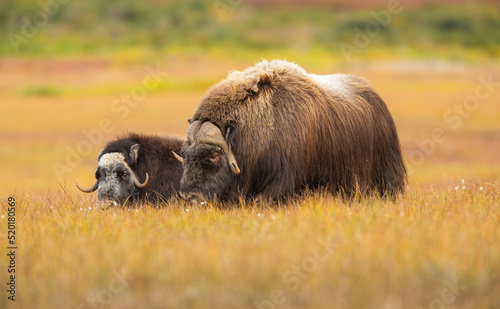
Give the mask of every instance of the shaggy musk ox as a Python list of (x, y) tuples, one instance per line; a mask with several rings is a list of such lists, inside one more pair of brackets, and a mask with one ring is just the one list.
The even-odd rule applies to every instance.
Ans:
[(382, 196), (404, 193), (406, 179), (406, 171), (394, 122), (384, 102), (368, 83), (358, 77), (343, 74), (325, 75), (308, 74), (301, 67), (287, 61), (275, 60), (262, 62), (241, 72), (231, 72), (226, 79), (211, 87), (199, 105), (190, 121), (187, 137), (181, 152), (184, 170), (181, 182), (181, 194), (184, 198), (195, 200), (262, 197), (273, 200), (299, 193), (306, 189), (325, 188), (329, 191), (351, 197), (356, 193), (365, 194), (373, 192)]
[(81, 188), (77, 182), (77, 186), (81, 191), (89, 193), (98, 190), (98, 201), (110, 200), (122, 204), (127, 200), (136, 200), (141, 199), (153, 201), (163, 198), (167, 198), (172, 195), (176, 195), (179, 190), (182, 173), (182, 166), (173, 155), (173, 151), (180, 151), (184, 140), (179, 138), (154, 136), (149, 136), (132, 133), (108, 143), (98, 156), (98, 165), (95, 173), (96, 181), (92, 187), (87, 189)]

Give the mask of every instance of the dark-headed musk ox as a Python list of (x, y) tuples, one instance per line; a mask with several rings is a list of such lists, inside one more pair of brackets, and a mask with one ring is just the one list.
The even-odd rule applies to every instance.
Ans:
[(226, 79), (211, 87), (197, 108), (192, 118), (181, 154), (184, 170), (181, 182), (181, 194), (184, 198), (192, 200), (251, 198), (255, 197), (276, 200), (302, 192), (306, 189), (324, 188), (329, 191), (347, 197), (352, 197), (358, 194), (376, 193), (382, 196), (403, 193), (405, 188), (406, 174), (395, 125), (389, 111), (384, 102), (368, 83), (356, 76), (339, 74), (329, 75), (308, 74), (298, 65), (285, 61), (276, 60), (262, 62), (241, 72), (232, 71)]
[(87, 189), (76, 186), (82, 191), (88, 193), (98, 190), (98, 202), (112, 201), (121, 204), (128, 200), (133, 201), (141, 200), (156, 201), (167, 198), (173, 195), (177, 196), (180, 186), (180, 181), (182, 174), (182, 166), (174, 156), (173, 151), (180, 151), (184, 140), (176, 137), (169, 137), (151, 136), (131, 133), (125, 136), (109, 142), (99, 154), (97, 168), (95, 173), (96, 181), (92, 187)]

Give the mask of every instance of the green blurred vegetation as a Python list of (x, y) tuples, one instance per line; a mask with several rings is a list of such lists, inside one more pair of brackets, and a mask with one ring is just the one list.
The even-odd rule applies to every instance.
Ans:
[[(136, 83), (130, 84), (122, 83), (118, 85), (115, 83), (92, 85), (81, 85), (78, 87), (73, 87), (65, 85), (57, 86), (59, 85), (26, 86), (11, 90), (11, 93), (19, 97), (51, 97), (72, 96), (85, 97), (99, 95), (113, 95), (125, 93), (130, 93), (137, 85)], [(183, 92), (191, 92), (205, 90), (220, 80), (217, 78), (188, 78), (184, 79), (171, 77), (165, 77), (152, 89), (148, 90), (148, 93), (166, 92), (170, 91)]]
[[(190, 53), (225, 53), (236, 56), (248, 53), (271, 51), (278, 52), (308, 53), (318, 51), (342, 57), (341, 42), (353, 45), (358, 28), (364, 33), (367, 26), (376, 21), (373, 14), (385, 8), (369, 8), (353, 10), (296, 7), (256, 7), (246, 6), (244, 1), (224, 0), (207, 1), (197, 0), (175, 1), (98, 0), (78, 1), (74, 0), (59, 4), (56, 0), (32, 0), (18, 1), (10, 0), (0, 2), (0, 34), (4, 42), (0, 46), (0, 55), (91, 55), (115, 52), (132, 49), (156, 53), (171, 51)], [(406, 58), (428, 58), (475, 59), (496, 58), (500, 55), (500, 6), (491, 4), (425, 5), (417, 9), (406, 9), (402, 1), (402, 13), (391, 15), (389, 26), (380, 25), (380, 31), (356, 57), (364, 58), (400, 56)], [(18, 50), (12, 47), (13, 34), (23, 36), (23, 29), (29, 29), (34, 36), (18, 44)], [(47, 25), (33, 30), (26, 26), (27, 21)], [(58, 5), (49, 5), (44, 13), (40, 3), (50, 3)], [(47, 20), (43, 19), (51, 13), (55, 13)]]

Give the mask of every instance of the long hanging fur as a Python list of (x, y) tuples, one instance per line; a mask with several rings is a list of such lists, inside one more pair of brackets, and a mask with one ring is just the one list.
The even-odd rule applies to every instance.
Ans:
[(288, 196), (306, 189), (325, 187), (330, 191), (351, 196), (357, 192), (362, 194), (375, 192), (381, 195), (404, 193), (407, 175), (394, 122), (384, 102), (368, 83), (356, 76), (339, 74), (322, 76), (307, 74), (301, 67), (286, 61), (275, 60), (262, 62), (241, 72), (231, 72), (228, 78), (213, 86), (207, 93), (195, 112), (193, 119), (209, 120), (218, 126), (224, 135), (229, 126), (235, 128), (234, 136), (229, 142), (242, 172), (235, 179), (230, 190), (244, 196), (263, 195), (272, 199)]

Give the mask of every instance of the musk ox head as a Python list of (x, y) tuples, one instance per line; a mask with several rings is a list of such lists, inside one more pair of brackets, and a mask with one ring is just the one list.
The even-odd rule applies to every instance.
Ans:
[[(89, 193), (97, 190), (98, 194), (98, 201), (101, 203), (109, 201), (122, 204), (130, 197), (138, 194), (140, 188), (144, 188), (148, 183), (149, 177), (146, 172), (146, 180), (141, 184), (134, 170), (126, 161), (125, 155), (120, 152), (111, 152), (109, 153), (99, 154), (97, 168), (95, 173), (96, 183), (90, 188), (83, 188), (76, 184), (79, 189), (84, 192)], [(139, 153), (139, 144), (134, 144), (130, 149), (129, 157), (131, 161), (131, 165), (136, 166)]]
[(225, 137), (216, 125), (209, 121), (196, 120), (191, 123), (187, 135), (188, 139), (184, 144), (182, 148), (182, 157), (175, 155), (183, 164), (183, 175), (181, 181), (181, 196), (186, 199), (196, 202), (202, 202), (211, 199), (222, 197), (229, 193), (228, 189), (234, 177), (240, 173), (239, 167), (230, 145), (230, 140), (234, 130), (232, 126), (225, 127)]

